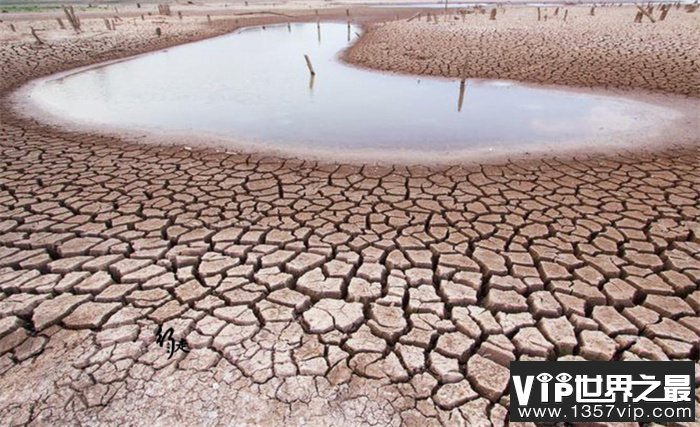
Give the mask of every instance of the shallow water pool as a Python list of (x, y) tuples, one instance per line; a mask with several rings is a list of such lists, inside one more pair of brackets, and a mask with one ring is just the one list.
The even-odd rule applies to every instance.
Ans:
[[(209, 135), (224, 139), (232, 146), (255, 149), (270, 148), (285, 151), (314, 150), (342, 157), (342, 151), (368, 151), (381, 157), (394, 152), (439, 153), (528, 150), (536, 146), (547, 150), (570, 147), (583, 141), (607, 143), (656, 124), (654, 119), (670, 112), (665, 108), (624, 98), (521, 85), (505, 81), (467, 80), (462, 95), (458, 80), (414, 77), (377, 72), (353, 67), (339, 61), (337, 55), (356, 37), (358, 29), (337, 23), (311, 23), (250, 28), (223, 36), (39, 81), (26, 92), (31, 102), (59, 119), (95, 126), (101, 129), (122, 129), (156, 134)], [(308, 54), (317, 74), (311, 80), (303, 54)]]

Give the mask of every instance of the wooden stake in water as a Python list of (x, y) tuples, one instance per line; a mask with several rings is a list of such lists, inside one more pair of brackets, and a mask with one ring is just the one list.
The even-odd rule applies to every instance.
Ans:
[(316, 74), (314, 70), (311, 62), (310, 59), (307, 54), (304, 54), (304, 59), (305, 57), (306, 64), (311, 76), (315, 76)]
[(462, 112), (461, 111), (463, 105), (465, 90), (465, 79), (462, 79), (460, 82), (459, 96), (458, 101), (458, 112)]

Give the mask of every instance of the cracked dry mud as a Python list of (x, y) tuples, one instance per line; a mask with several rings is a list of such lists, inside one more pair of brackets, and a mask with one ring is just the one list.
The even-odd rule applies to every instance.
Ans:
[[(547, 159), (478, 166), (412, 167), (349, 166), (136, 144), (96, 135), (62, 131), (17, 116), (3, 97), (0, 118), (0, 421), (12, 425), (116, 424), (193, 425), (209, 424), (414, 425), (503, 425), (506, 421), (508, 365), (512, 360), (694, 360), (697, 366), (700, 343), (700, 149), (696, 146), (653, 152), (624, 152), (570, 159)], [(25, 39), (1, 46), (3, 95), (30, 78), (98, 60), (119, 57), (228, 29), (172, 26), (160, 40), (145, 29), (54, 42), (42, 48)], [(157, 325), (169, 327), (193, 349), (168, 359), (166, 351), (154, 343)]]
[(637, 9), (633, 7), (598, 7), (591, 17), (589, 7), (567, 7), (565, 22), (563, 6), (554, 17), (555, 7), (542, 7), (541, 12), (542, 20), (546, 14), (550, 19), (537, 22), (537, 8), (518, 8), (500, 9), (495, 21), (489, 19), (489, 9), (464, 15), (455, 13), (428, 18), (426, 13), (410, 22), (404, 20), (371, 26), (364, 37), (350, 49), (346, 56), (348, 60), (371, 68), (417, 74), (463, 78), (509, 79), (546, 84), (650, 90), (700, 97), (699, 71), (700, 55), (697, 46), (700, 39), (697, 13), (687, 13), (682, 9), (672, 8), (665, 20), (652, 24), (646, 17), (643, 24), (632, 24)]

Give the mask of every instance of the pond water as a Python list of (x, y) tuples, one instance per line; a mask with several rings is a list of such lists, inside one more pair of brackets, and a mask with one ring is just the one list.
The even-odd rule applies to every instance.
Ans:
[[(583, 141), (607, 143), (636, 131), (658, 128), (658, 118), (674, 113), (667, 108), (619, 97), (602, 96), (556, 89), (525, 86), (505, 81), (467, 80), (462, 96), (458, 80), (412, 77), (360, 69), (340, 62), (337, 56), (355, 38), (359, 29), (338, 23), (306, 23), (244, 29), (232, 34), (41, 80), (32, 85), (24, 94), (33, 105), (63, 121), (76, 122), (102, 129), (120, 129), (154, 134), (205, 135), (224, 139), (231, 147), (291, 151), (307, 150), (330, 153), (342, 160), (342, 152), (373, 151), (379, 159), (400, 151), (419, 153), (441, 153), (531, 150), (536, 146), (545, 150), (573, 147)], [(312, 80), (303, 55), (308, 55), (317, 74)]]

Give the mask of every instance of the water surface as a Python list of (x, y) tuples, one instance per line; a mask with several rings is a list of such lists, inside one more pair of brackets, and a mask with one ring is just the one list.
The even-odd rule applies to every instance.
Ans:
[[(380, 155), (400, 150), (421, 153), (449, 153), (520, 149), (573, 147), (583, 141), (610, 142), (649, 125), (668, 109), (621, 98), (526, 86), (504, 81), (467, 80), (460, 105), (460, 81), (445, 79), (423, 78), (383, 73), (356, 68), (340, 62), (337, 57), (359, 30), (335, 23), (311, 24), (246, 29), (235, 33), (41, 81), (28, 92), (31, 100), (45, 110), (66, 120), (108, 128), (147, 131), (161, 135), (170, 132), (221, 137), (254, 150), (262, 147), (292, 151), (306, 149), (330, 152), (342, 159), (340, 151), (372, 150)], [(309, 55), (317, 74), (312, 81), (303, 54)]]

